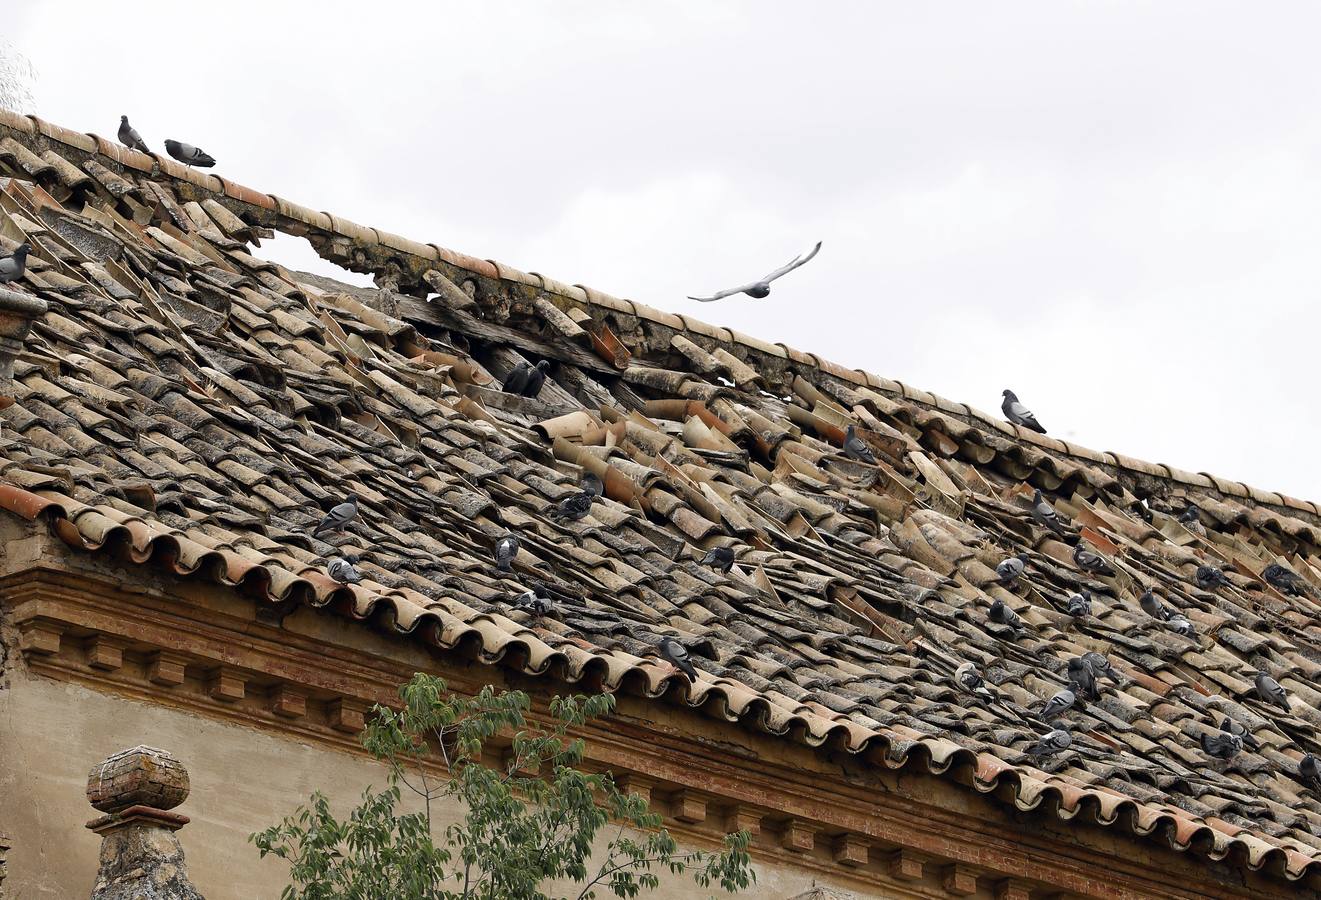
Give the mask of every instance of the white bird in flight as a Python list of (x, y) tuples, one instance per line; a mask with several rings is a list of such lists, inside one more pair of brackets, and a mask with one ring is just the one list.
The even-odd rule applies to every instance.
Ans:
[(688, 297), (701, 302), (712, 302), (741, 292), (759, 300), (770, 294), (770, 283), (811, 260), (821, 248), (822, 242), (818, 241), (810, 252), (795, 258), (785, 265), (773, 271), (756, 282), (738, 287), (719, 291), (709, 297)]

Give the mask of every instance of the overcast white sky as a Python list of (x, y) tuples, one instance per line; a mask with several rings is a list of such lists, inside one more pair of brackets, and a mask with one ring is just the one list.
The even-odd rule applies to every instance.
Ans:
[[(124, 112), (154, 148), (167, 136), (197, 144), (219, 159), (219, 174), (313, 208), (783, 342), (993, 411), (1011, 386), (1057, 437), (1321, 500), (1317, 353), (1321, 351), (1321, 66), (1316, 65), (1321, 6), (1311, 3), (1116, 2), (962, 3), (583, 2), (357, 3), (269, 3), (11, 3), (6, 4), (6, 35), (36, 66), (36, 113), (65, 126), (112, 136)], [(708, 306), (684, 298), (756, 278), (819, 241), (826, 242), (818, 258), (778, 283), (769, 299), (732, 298)], [(284, 244), (269, 255), (291, 265), (307, 262)]]

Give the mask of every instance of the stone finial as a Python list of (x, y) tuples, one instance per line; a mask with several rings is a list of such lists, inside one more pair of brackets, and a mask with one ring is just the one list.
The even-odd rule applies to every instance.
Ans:
[(0, 287), (0, 393), (4, 393), (12, 379), (14, 361), (22, 350), (33, 320), (42, 316), (47, 310), (47, 304), (42, 298)]
[(183, 850), (175, 833), (190, 821), (188, 817), (169, 811), (187, 799), (190, 779), (184, 766), (168, 752), (142, 745), (115, 753), (90, 771), (86, 791), (89, 802), (104, 814), (86, 825), (102, 837), (99, 872), (91, 896), (92, 900), (204, 900), (188, 879)]

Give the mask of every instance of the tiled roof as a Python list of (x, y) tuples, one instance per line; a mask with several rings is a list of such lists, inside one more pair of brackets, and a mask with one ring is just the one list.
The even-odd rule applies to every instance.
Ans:
[[(1295, 771), (1303, 751), (1317, 751), (1321, 531), (1313, 504), (1039, 437), (931, 395), (711, 326), (379, 232), (86, 136), (0, 114), (0, 231), (5, 249), (26, 236), (37, 249), (19, 289), (49, 303), (15, 366), (14, 403), (0, 413), (0, 506), (27, 519), (46, 519), (68, 545), (240, 587), (263, 603), (319, 606), (530, 673), (655, 696), (809, 744), (849, 750), (872, 765), (970, 774), (973, 787), (1058, 816), (1118, 826), (1296, 879), (1321, 871), (1321, 802)], [(1091, 649), (1108, 655), (1119, 675), (1100, 700), (1066, 714), (1076, 727), (1073, 749), (1051, 759), (1024, 753), (1045, 730), (1033, 713), (1063, 685), (1067, 659)], [(271, 224), (307, 235), (325, 255), (376, 271), (400, 292), (352, 289), (258, 260), (252, 246)], [(549, 517), (584, 469), (602, 476), (608, 496), (578, 523)], [(1227, 716), (1242, 724), (1261, 745), (1226, 762), (1206, 758), (1198, 742)], [(362, 518), (331, 545), (308, 536), (323, 510), (351, 490), (361, 498)], [(538, 400), (500, 394), (497, 382), (522, 358), (555, 362)], [(1139, 609), (1138, 596), (1150, 585), (1195, 625), (1197, 637), (1177, 635)], [(678, 634), (693, 651), (700, 678), (691, 686), (655, 653), (663, 633)], [(359, 552), (368, 580), (352, 588), (329, 581), (323, 563), (338, 552)], [(1273, 674), (1293, 697), (1289, 715), (1256, 700), (1251, 681), (1258, 668)], [(506, 602), (535, 581), (559, 601), (553, 614), (535, 619)], [(1027, 508), (1037, 486), (1068, 522), (1063, 538), (1035, 526)], [(878, 466), (844, 461), (837, 449), (852, 422), (876, 449)], [(976, 663), (999, 698), (977, 702), (952, 679), (962, 662)], [(491, 542), (509, 530), (523, 542), (511, 576), (490, 564)], [(1117, 574), (1086, 577), (1070, 558), (1078, 541), (1106, 556)], [(1304, 596), (1284, 596), (1259, 577), (1274, 562), (1306, 580)], [(1025, 552), (1028, 576), (1010, 589), (994, 583), (997, 562)], [(1093, 618), (1077, 623), (1064, 612), (1067, 595), (1084, 585), (1094, 592)], [(738, 565), (727, 577), (697, 564), (711, 546), (734, 547)], [(1199, 564), (1223, 568), (1230, 585), (1202, 591), (1192, 577)], [(995, 598), (1022, 616), (1022, 633), (987, 621)], [(1205, 511), (1191, 531), (1172, 517), (1191, 497)], [(420, 273), (433, 301), (407, 296)]]

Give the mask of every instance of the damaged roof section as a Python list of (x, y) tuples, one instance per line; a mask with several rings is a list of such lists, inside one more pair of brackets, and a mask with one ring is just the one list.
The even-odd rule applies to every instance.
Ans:
[[(9, 120), (0, 148), (0, 247), (32, 242), (28, 274), (9, 288), (47, 304), (13, 361), (12, 405), (0, 412), (0, 507), (49, 523), (69, 546), (243, 587), (266, 604), (306, 603), (530, 673), (661, 697), (788, 738), (850, 751), (868, 765), (971, 772), (974, 789), (1147, 834), (1296, 879), (1314, 874), (1321, 860), (1321, 803), (1296, 771), (1303, 752), (1317, 752), (1321, 532), (1313, 505), (1028, 434), (957, 404), (689, 319), (377, 232), (35, 120)], [(1073, 748), (1044, 760), (1025, 753), (1044, 731), (1035, 712), (1066, 683), (1067, 660), (1090, 650), (1106, 654), (1117, 674), (1098, 701), (1072, 709)], [(256, 256), (266, 228), (302, 218), (324, 254), (376, 271), (384, 288), (366, 291), (286, 270)], [(325, 509), (351, 492), (360, 498), (361, 518), (331, 544), (308, 536)], [(601, 477), (605, 495), (577, 522), (550, 515), (587, 471)], [(1258, 745), (1228, 761), (1207, 758), (1199, 743), (1230, 718)], [(535, 399), (504, 394), (498, 386), (517, 364), (550, 361), (547, 384)], [(662, 634), (678, 635), (692, 651), (700, 677), (690, 686), (656, 651)], [(1149, 586), (1196, 631), (1180, 635), (1145, 613), (1138, 598)], [(323, 574), (327, 557), (358, 553), (365, 582), (339, 586)], [(1252, 686), (1258, 669), (1273, 675), (1291, 696), (1288, 713), (1259, 702)], [(1042, 489), (1064, 522), (1062, 534), (1036, 527), (1029, 511), (1034, 489)], [(969, 661), (984, 674), (996, 700), (976, 701), (952, 676)], [(508, 602), (534, 584), (557, 602), (551, 615), (535, 617)], [(512, 530), (522, 543), (510, 574), (492, 566), (492, 542)], [(871, 445), (876, 465), (846, 459), (839, 450), (849, 424)], [(1077, 544), (1103, 556), (1110, 574), (1084, 574), (1072, 559)], [(1017, 553), (1027, 558), (1025, 578), (1004, 586), (995, 566)], [(1091, 590), (1093, 614), (1080, 621), (1066, 613), (1070, 593)], [(1018, 613), (1021, 629), (993, 624), (987, 613), (997, 599)], [(736, 553), (727, 575), (699, 563), (715, 546)], [(1297, 576), (1288, 593), (1264, 576), (1272, 565)], [(1211, 565), (1227, 582), (1204, 590), (1195, 572)], [(1202, 509), (1197, 521), (1178, 521), (1189, 499)]]

